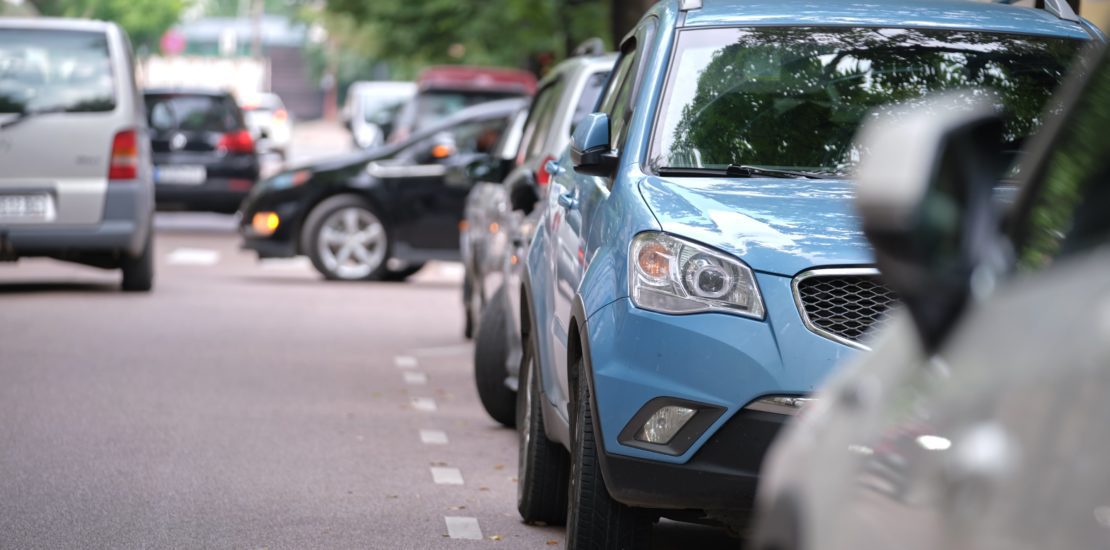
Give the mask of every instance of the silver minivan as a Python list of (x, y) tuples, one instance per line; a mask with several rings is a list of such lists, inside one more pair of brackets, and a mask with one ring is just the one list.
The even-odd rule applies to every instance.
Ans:
[(24, 257), (44, 256), (123, 272), (122, 288), (129, 291), (148, 291), (153, 285), (152, 221), (154, 205), (149, 142), (142, 99), (136, 84), (133, 55), (127, 38), (117, 25), (105, 22), (45, 19), (0, 19), (0, 261), (14, 261)]

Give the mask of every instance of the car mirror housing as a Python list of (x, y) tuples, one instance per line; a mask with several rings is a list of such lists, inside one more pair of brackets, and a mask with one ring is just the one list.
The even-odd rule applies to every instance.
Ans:
[(1002, 251), (998, 211), (992, 194), (1005, 169), (1002, 141), (1003, 122), (992, 103), (970, 91), (939, 95), (910, 106), (887, 108), (875, 113), (857, 136), (856, 145), (862, 156), (856, 174), (857, 183), (856, 206), (862, 220), (863, 230), (875, 250), (876, 263), (887, 284), (896, 292), (913, 317), (924, 348), (930, 351), (938, 348), (965, 307), (971, 293), (973, 276), (1000, 268)]
[(606, 177), (611, 176), (613, 171), (616, 167), (617, 156), (613, 151), (610, 141), (610, 123), (608, 115), (604, 113), (593, 113), (586, 116), (576, 127), (571, 140), (570, 151), (571, 159), (576, 171), (583, 174)]

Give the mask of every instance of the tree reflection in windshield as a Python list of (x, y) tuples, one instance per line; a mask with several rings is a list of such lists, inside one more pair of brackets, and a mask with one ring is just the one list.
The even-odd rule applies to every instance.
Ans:
[(987, 96), (1008, 114), (1005, 137), (1016, 150), (1021, 140), (1039, 125), (1042, 108), (1062, 79), (1081, 42), (1076, 40), (978, 32), (906, 29), (812, 28), (716, 29), (682, 31), (658, 122), (652, 156), (655, 167), (716, 167), (743, 164), (844, 174), (858, 158), (851, 141), (863, 118), (884, 105), (915, 100), (933, 92), (967, 88), (969, 96)]

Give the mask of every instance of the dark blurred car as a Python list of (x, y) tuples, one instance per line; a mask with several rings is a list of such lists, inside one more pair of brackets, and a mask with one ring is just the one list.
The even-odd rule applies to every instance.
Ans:
[(424, 69), (417, 79), (417, 94), (401, 110), (394, 121), (389, 143), (398, 143), (424, 128), (434, 124), (465, 108), (482, 103), (502, 99), (532, 95), (536, 89), (536, 79), (531, 73), (515, 69), (463, 66), (440, 66)]
[(259, 162), (253, 137), (245, 122), (243, 113), (232, 96), (225, 92), (187, 89), (147, 89), (145, 96), (154, 166), (155, 196), (159, 209), (182, 209), (233, 213), (259, 178)]
[(569, 142), (572, 130), (583, 117), (593, 111), (615, 61), (616, 54), (603, 55), (603, 44), (597, 41), (599, 48), (579, 50), (578, 55), (559, 64), (542, 81), (516, 143), (502, 150), (500, 157), (511, 157), (508, 173), (495, 169), (507, 166), (501, 159), (491, 159), (490, 177), (476, 185), (468, 197), (466, 209), (467, 230), (462, 233), (461, 248), (467, 275), (464, 280), (464, 301), (468, 334), (477, 327), (475, 347), (475, 378), (482, 404), (493, 419), (512, 427), (515, 417), (517, 376), (522, 352), (519, 311), (521, 258), (528, 245), (539, 212), (533, 212), (550, 178), (544, 165), (561, 155)]
[(1090, 53), (1045, 112), (1042, 131), (1029, 140), (1022, 157), (1016, 200), (1002, 212), (994, 198), (996, 186), (1006, 177), (1004, 126), (995, 106), (979, 90), (916, 103), (883, 120), (875, 116), (860, 134), (860, 149), (869, 152), (859, 166), (857, 206), (885, 279), (906, 305), (874, 342), (873, 353), (836, 374), (773, 446), (766, 461), (757, 502), (760, 516), (754, 548), (760, 550), (895, 548), (910, 550), (1107, 548), (1110, 513), (1106, 497), (1110, 482), (1110, 447), (1105, 436), (1110, 416), (1110, 277), (1110, 142), (1104, 134), (1110, 122), (1110, 64), (1104, 51)]
[(256, 251), (260, 257), (289, 257), (306, 254), (325, 278), (341, 280), (403, 279), (431, 259), (458, 259), (459, 227), (470, 182), (467, 173), (468, 165), (487, 156), (509, 123), (509, 119), (527, 100), (515, 99), (484, 104), (464, 110), (442, 122), (422, 130), (399, 144), (356, 153), (283, 172), (262, 182), (244, 202), (241, 211), (241, 229), (245, 248)]

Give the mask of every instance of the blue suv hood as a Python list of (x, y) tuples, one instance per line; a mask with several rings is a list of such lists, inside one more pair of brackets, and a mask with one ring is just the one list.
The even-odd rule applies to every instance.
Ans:
[(862, 233), (852, 203), (854, 191), (852, 182), (845, 180), (698, 178), (663, 178), (652, 176), (640, 181), (641, 194), (665, 232), (688, 238), (736, 255), (757, 271), (791, 276), (814, 266), (848, 266), (874, 263), (869, 245)]

